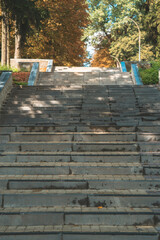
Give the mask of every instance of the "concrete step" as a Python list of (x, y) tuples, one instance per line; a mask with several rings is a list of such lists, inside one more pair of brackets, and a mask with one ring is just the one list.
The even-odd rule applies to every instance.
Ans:
[(150, 175), (149, 177), (138, 175), (123, 175), (125, 176), (119, 175), (103, 175), (99, 174), (95, 175), (42, 175), (37, 175), (0, 175), (0, 185), (1, 189), (5, 190), (26, 190), (35, 189), (39, 190), (46, 189), (91, 189), (105, 189), (126, 190), (130, 190), (130, 189), (134, 190), (139, 189), (158, 190), (160, 186), (160, 178), (157, 176), (152, 178)]
[(126, 151), (129, 152), (158, 152), (160, 151), (160, 147), (159, 142), (120, 142), (116, 141), (118, 142), (16, 142), (2, 143), (0, 146), (0, 151), (3, 152), (11, 152), (15, 151), (26, 152), (24, 151), (31, 152), (39, 152), (37, 151), (46, 152), (60, 152), (58, 151), (65, 152), (72, 152), (70, 151), (77, 152), (111, 152), (111, 151), (118, 152)]
[(128, 152), (132, 152), (147, 151), (151, 151), (158, 152), (160, 149), (159, 143), (156, 142), (152, 143), (147, 143), (127, 142), (32, 142), (8, 142), (10, 143), (2, 144), (0, 146), (0, 151), (3, 152), (11, 152), (15, 151), (24, 152), (60, 152), (58, 151), (65, 152), (72, 152), (70, 151), (77, 152), (101, 152), (99, 151), (106, 152), (111, 151), (122, 152), (126, 151)]
[(42, 207), (63, 206), (75, 206), (98, 207), (129, 207), (133, 208), (148, 207), (160, 207), (160, 192), (156, 190), (108, 190), (104, 189), (100, 190), (72, 190), (74, 189), (68, 190), (40, 190), (35, 189), (31, 190), (5, 190), (1, 191), (0, 199), (2, 207), (39, 207), (44, 206)]
[[(61, 141), (65, 141), (88, 142), (101, 142), (106, 141), (104, 142), (115, 141), (136, 141), (137, 137), (136, 133), (110, 133), (94, 133), (90, 132), (86, 133), (74, 133), (76, 132), (67, 133), (63, 132), (61, 133), (49, 132), (51, 133), (45, 132), (41, 133), (33, 132), (32, 133), (28, 132), (24, 133), (20, 133), (16, 132), (16, 133), (11, 134), (11, 138), (10, 138), (13, 143), (15, 141), (30, 142), (28, 141), (32, 142), (36, 141), (37, 142), (50, 141), (54, 142)], [(160, 135), (157, 135), (157, 139), (160, 138)], [(147, 138), (149, 142), (149, 137), (147, 134)], [(151, 139), (153, 139), (152, 135), (151, 137), (150, 135)]]
[(151, 172), (156, 174), (160, 172), (160, 168), (156, 165), (152, 166), (147, 166), (143, 167), (141, 164), (137, 163), (130, 163), (126, 164), (122, 163), (121, 164), (113, 163), (76, 163), (70, 162), (72, 163), (7, 163), (0, 163), (0, 175), (33, 175), (62, 175), (66, 174), (75, 175), (81, 175), (79, 174), (85, 175), (89, 174), (98, 175), (118, 175), (141, 174), (145, 171), (145, 174), (149, 174)]
[(102, 225), (104, 226), (94, 225), (86, 225), (82, 226), (68, 225), (50, 225), (46, 226), (27, 226), (29, 227), (22, 226), (18, 226), (20, 227), (14, 226), (2, 227), (0, 228), (1, 240), (12, 240), (14, 237), (14, 240), (21, 240), (23, 239), (28, 240), (32, 239), (33, 240), (44, 240), (44, 238), (47, 240), (98, 240), (96, 239), (103, 240), (141, 240), (158, 240), (159, 236), (158, 231), (154, 227), (150, 226), (128, 226), (127, 228), (124, 226), (110, 226)]
[[(58, 132), (66, 132), (70, 131), (83, 132), (118, 132), (140, 132), (156, 134), (154, 133), (160, 133), (160, 126), (145, 126), (131, 127), (127, 126), (125, 127), (107, 126), (82, 126), (84, 127), (78, 126), (77, 127), (71, 126), (67, 127), (59, 126), (24, 126), (18, 127), (17, 125), (17, 131), (20, 132), (42, 132), (53, 132), (51, 131)], [(14, 127), (9, 127), (11, 128), (5, 127), (1, 127), (0, 130), (3, 128), (4, 130), (7, 129), (14, 129)]]
[(49, 208), (44, 207), (36, 208), (37, 207), (31, 208), (8, 208), (0, 209), (0, 226), (16, 226), (14, 225), (23, 226), (44, 226), (53, 225), (51, 226), (58, 225), (71, 225), (84, 226), (88, 225), (111, 226), (156, 226), (160, 223), (160, 208), (138, 208), (134, 209), (128, 208), (112, 208), (78, 207), (61, 207), (47, 207)]
[[(19, 132), (16, 132), (11, 134), (10, 141), (15, 142), (13, 141), (30, 142), (38, 142), (49, 141), (53, 142), (62, 141), (69, 141), (69, 142), (73, 141), (78, 142), (106, 142), (119, 141), (124, 142), (129, 141), (134, 141), (151, 142), (160, 141), (160, 134), (158, 133), (150, 134), (152, 133), (142, 133), (126, 132), (128, 133), (122, 132), (111, 132), (113, 133), (108, 132), (104, 133), (100, 133), (96, 132), (97, 133), (89, 132), (78, 133), (72, 132), (68, 133), (64, 132), (59, 133), (51, 132), (38, 132), (40, 133), (34, 132), (27, 132), (23, 133)], [(8, 141), (10, 137), (6, 136), (6, 140)]]
[(71, 125), (69, 126), (56, 126), (45, 124), (37, 126), (38, 125), (30, 124), (31, 125), (27, 124), (27, 125), (21, 123), (21, 126), (19, 126), (13, 123), (11, 126), (7, 126), (9, 125), (5, 123), (2, 125), (0, 125), (0, 133), (6, 134), (9, 133), (17, 131), (18, 132), (65, 132), (103, 132), (127, 132), (133, 132), (148, 133), (153, 134), (160, 133), (160, 126), (152, 126), (148, 124), (148, 126), (144, 125), (145, 126), (116, 126), (112, 124), (113, 125), (100, 125), (94, 126), (96, 125), (86, 126), (87, 125), (81, 126)]
[(1, 153), (0, 154), (0, 162), (98, 162), (106, 163), (105, 162), (117, 163), (121, 163), (123, 160), (123, 163), (133, 163), (137, 162), (137, 163), (141, 162), (145, 164), (152, 164), (159, 163), (160, 155), (160, 153), (156, 152), (148, 152), (144, 153), (132, 152), (100, 152), (3, 152)]
[(158, 153), (153, 153), (155, 154), (148, 153), (145, 155), (135, 152), (124, 152), (126, 153), (120, 152), (95, 152), (97, 153), (91, 152), (2, 152), (4, 153), (0, 153), (0, 162), (98, 162), (96, 163), (101, 162), (105, 163), (109, 162), (118, 163), (123, 161), (125, 163), (139, 163), (141, 158), (142, 158), (144, 163), (150, 163), (159, 162), (159, 157), (160, 157)]

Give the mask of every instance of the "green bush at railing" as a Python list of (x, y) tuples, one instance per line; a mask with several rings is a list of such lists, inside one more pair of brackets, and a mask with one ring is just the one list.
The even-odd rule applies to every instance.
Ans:
[(0, 64), (0, 71), (6, 71), (19, 72), (19, 70), (15, 68), (13, 68), (6, 66), (1, 66)]
[(147, 69), (141, 68), (139, 68), (140, 75), (142, 79), (144, 85), (158, 84), (159, 80), (158, 76), (159, 74), (160, 64), (160, 60), (152, 62), (151, 63), (151, 67)]

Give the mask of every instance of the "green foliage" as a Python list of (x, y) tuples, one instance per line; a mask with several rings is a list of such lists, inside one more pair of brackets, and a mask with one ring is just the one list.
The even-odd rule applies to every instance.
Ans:
[(28, 86), (28, 83), (26, 82), (20, 82), (15, 80), (17, 79), (13, 78), (13, 83), (20, 86)]
[(6, 71), (19, 72), (19, 70), (18, 69), (9, 67), (4, 65), (5, 66), (1, 66), (0, 64), (0, 71)]
[(158, 74), (160, 67), (160, 59), (159, 61), (153, 62), (151, 62), (152, 66), (151, 68), (147, 69), (143, 69), (141, 68), (139, 69), (140, 75), (144, 84), (146, 85), (153, 84), (158, 84), (159, 80), (158, 78)]
[(132, 20), (134, 20), (138, 25), (141, 31), (141, 48), (142, 60), (150, 61), (160, 56), (160, 0), (106, 0), (88, 0), (90, 6), (89, 10), (91, 23), (86, 31), (85, 35), (85, 39), (91, 42), (92, 45), (96, 47), (101, 42), (108, 37), (108, 44), (110, 44), (110, 51), (111, 55), (119, 58), (119, 60), (138, 60), (138, 40), (139, 34), (138, 29), (136, 25)]
[(11, 20), (15, 21), (16, 27), (18, 31), (18, 33), (21, 37), (21, 45), (23, 45), (28, 35), (33, 34), (33, 30), (32, 26), (35, 26), (36, 28), (40, 28), (41, 21), (43, 18), (48, 16), (48, 11), (43, 8), (37, 8), (36, 5), (37, 0), (0, 0), (1, 6), (4, 12), (9, 12)]

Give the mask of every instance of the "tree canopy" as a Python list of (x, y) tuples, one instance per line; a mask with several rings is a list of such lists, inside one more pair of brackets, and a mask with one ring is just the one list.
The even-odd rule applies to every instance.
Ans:
[[(54, 59), (54, 63), (57, 65), (78, 65), (76, 66), (82, 65), (86, 58), (86, 47), (84, 42), (82, 38), (84, 31), (88, 24), (88, 6), (85, 0), (72, 0), (74, 1), (66, 0), (1, 0), (2, 5), (5, 4), (5, 9), (10, 12), (9, 16), (11, 21), (10, 28), (11, 42), (11, 55), (13, 58), (14, 50), (14, 42), (19, 45), (23, 46), (23, 49), (21, 57), (30, 58), (49, 58)], [(14, 37), (14, 35), (19, 37), (16, 40)], [(20, 46), (16, 47), (20, 50)]]
[(88, 0), (89, 6), (90, 20), (91, 22), (85, 32), (85, 40), (90, 41), (92, 45), (96, 47), (96, 51), (98, 51), (97, 46), (103, 45), (104, 47), (104, 42), (106, 42), (106, 49), (108, 49), (108, 45), (110, 45), (109, 50), (111, 55), (115, 56), (121, 60), (138, 60), (138, 40), (139, 34), (138, 30), (136, 26), (131, 20), (132, 19), (136, 22), (141, 30), (142, 50), (141, 49), (142, 60), (150, 60), (155, 58), (159, 56), (160, 44), (160, 39), (159, 35), (160, 31), (160, 0), (97, 0)]
[(85, 0), (71, 0), (53, 0), (44, 0), (46, 1), (38, 0), (38, 7), (42, 6), (42, 4), (47, 7), (50, 17), (41, 22), (42, 24), (40, 32), (29, 38), (27, 42), (26, 41), (25, 55), (29, 57), (38, 58), (53, 58), (56, 65), (82, 65), (86, 56), (85, 44), (82, 40), (83, 33), (88, 24), (88, 16), (87, 9), (88, 7)]

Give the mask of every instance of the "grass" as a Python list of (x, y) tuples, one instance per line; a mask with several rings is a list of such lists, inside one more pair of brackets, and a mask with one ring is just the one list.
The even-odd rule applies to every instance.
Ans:
[(155, 61), (151, 62), (151, 67), (147, 69), (141, 68), (139, 68), (140, 75), (142, 79), (144, 85), (158, 84), (159, 83), (159, 79), (158, 75), (159, 75), (160, 64), (160, 60)]

